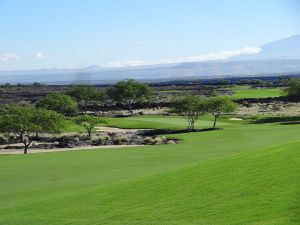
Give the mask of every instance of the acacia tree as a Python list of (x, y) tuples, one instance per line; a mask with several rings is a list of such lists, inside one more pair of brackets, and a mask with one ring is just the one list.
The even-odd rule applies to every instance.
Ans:
[(75, 123), (83, 127), (87, 132), (89, 137), (91, 137), (93, 130), (96, 124), (102, 123), (106, 123), (107, 122), (103, 119), (95, 116), (87, 115), (81, 115), (74, 118)]
[(28, 106), (14, 105), (10, 105), (1, 111), (0, 116), (0, 132), (5, 133), (12, 133), (18, 138), (20, 142), (24, 144), (24, 154), (27, 154), (28, 149), (37, 134), (48, 133), (58, 133), (62, 128), (64, 124), (63, 122), (64, 120), (62, 115), (50, 110), (42, 109), (38, 109)]
[(104, 97), (103, 93), (96, 88), (91, 86), (79, 85), (80, 86), (76, 86), (67, 91), (66, 94), (70, 96), (75, 98), (78, 102), (83, 104), (84, 112), (85, 113), (87, 113), (87, 106), (92, 102), (98, 102), (103, 100), (104, 98)]
[(111, 87), (107, 89), (107, 94), (109, 98), (116, 102), (121, 104), (125, 104), (127, 107), (129, 112), (132, 113), (132, 104), (136, 103), (137, 102), (141, 102), (152, 99), (151, 98), (153, 92), (151, 87), (145, 84), (139, 82), (135, 80), (130, 79), (130, 80), (121, 81), (117, 83)]
[(75, 114), (78, 110), (78, 105), (77, 103), (71, 96), (59, 93), (51, 93), (44, 97), (38, 102), (36, 106), (40, 108), (42, 108), (55, 111), (61, 113), (65, 115), (71, 115)]
[(171, 112), (183, 116), (188, 122), (188, 126), (187, 128), (189, 131), (194, 130), (194, 126), (195, 122), (199, 119), (200, 115), (204, 113), (206, 109), (205, 108), (204, 100), (200, 97), (194, 96), (190, 95), (192, 96), (188, 96), (181, 98), (177, 99), (172, 103), (171, 108)]
[(235, 103), (228, 98), (226, 97), (218, 96), (220, 97), (214, 97), (207, 100), (206, 101), (206, 111), (214, 116), (214, 120), (213, 127), (214, 129), (216, 127), (216, 123), (219, 116), (226, 113), (230, 113), (235, 111), (237, 106), (236, 105)]

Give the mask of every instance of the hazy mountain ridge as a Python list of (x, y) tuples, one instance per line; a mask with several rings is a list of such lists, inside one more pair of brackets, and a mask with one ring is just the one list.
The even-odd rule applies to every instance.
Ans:
[(228, 60), (255, 60), (276, 59), (296, 59), (300, 58), (300, 35), (295, 35), (293, 36), (287, 37), (287, 38), (271, 42), (260, 47), (261, 48), (261, 52), (257, 54), (251, 55), (245, 55), (232, 58)]
[(253, 55), (241, 56), (221, 61), (185, 62), (187, 63), (154, 65), (134, 67), (111, 68), (101, 67), (97, 65), (93, 65), (85, 68), (77, 69), (52, 69), (30, 70), (8, 71), (0, 71), (0, 75), (1, 83), (9, 82), (14, 83), (30, 83), (34, 82), (53, 83), (75, 83), (81, 81), (100, 82), (111, 82), (115, 80), (130, 78), (144, 80), (148, 79), (196, 77), (208, 77), (233, 76), (274, 74), (291, 73), (300, 73), (300, 34), (295, 36), (272, 42), (261, 47), (262, 51), (260, 53)]

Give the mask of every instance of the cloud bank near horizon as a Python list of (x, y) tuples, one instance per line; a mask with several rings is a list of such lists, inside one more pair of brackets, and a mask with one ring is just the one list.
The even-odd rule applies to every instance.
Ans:
[(260, 52), (261, 52), (261, 48), (257, 47), (246, 47), (238, 49), (225, 51), (221, 51), (212, 53), (205, 54), (197, 56), (179, 57), (170, 59), (150, 60), (132, 60), (116, 61), (110, 62), (103, 66), (108, 67), (118, 67), (139, 66), (151, 65), (162, 64), (182, 63), (187, 62), (197, 62), (213, 60), (224, 60), (235, 56), (256, 54)]
[(13, 53), (6, 53), (1, 55), (0, 53), (0, 61), (3, 62), (7, 62), (19, 60), (21, 57), (19, 54)]

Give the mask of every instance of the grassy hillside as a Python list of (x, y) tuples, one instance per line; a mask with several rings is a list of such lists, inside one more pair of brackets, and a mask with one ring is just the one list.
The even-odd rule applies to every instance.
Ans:
[[(0, 156), (0, 224), (161, 224), (292, 224), (299, 224), (299, 176), (300, 172), (299, 163), (300, 150), (299, 135), (300, 125), (260, 124), (250, 124), (240, 121), (229, 121), (225, 117), (222, 121), (225, 129), (221, 131), (181, 134), (176, 136), (182, 139), (182, 143), (178, 145), (149, 146), (129, 149), (95, 150), (72, 152), (46, 153), (28, 155)], [(160, 122), (157, 117), (144, 116), (131, 119), (137, 127), (145, 127), (155, 120), (160, 127), (176, 126), (179, 130), (182, 118), (165, 119)], [(116, 121), (124, 127), (131, 124), (127, 117)], [(210, 123), (211, 121), (202, 121), (198, 124)]]

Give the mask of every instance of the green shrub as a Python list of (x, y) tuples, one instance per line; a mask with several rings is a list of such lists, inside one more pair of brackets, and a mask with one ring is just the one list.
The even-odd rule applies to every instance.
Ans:
[(61, 113), (65, 115), (71, 115), (75, 114), (78, 110), (78, 106), (76, 101), (71, 97), (67, 95), (59, 93), (52, 93), (44, 97), (38, 102), (36, 106), (40, 108), (42, 108), (55, 111)]

